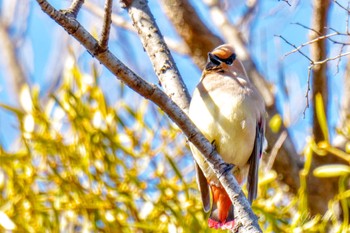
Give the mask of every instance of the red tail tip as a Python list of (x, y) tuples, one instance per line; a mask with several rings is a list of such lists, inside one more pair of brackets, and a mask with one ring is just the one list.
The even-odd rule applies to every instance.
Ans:
[(209, 218), (208, 221), (208, 225), (210, 228), (226, 230), (233, 230), (234, 228), (234, 224), (235, 226), (234, 220), (232, 221), (221, 223), (223, 222), (219, 222)]

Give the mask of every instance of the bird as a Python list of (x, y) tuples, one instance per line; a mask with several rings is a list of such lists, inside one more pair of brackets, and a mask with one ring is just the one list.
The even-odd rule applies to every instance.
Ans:
[[(200, 80), (193, 93), (189, 109), (189, 117), (196, 126), (213, 145), (213, 146), (222, 157), (225, 163), (233, 165), (232, 172), (238, 183), (242, 186), (246, 181), (248, 192), (248, 199), (250, 203), (256, 198), (257, 192), (259, 160), (263, 152), (263, 147), (266, 143), (265, 135), (265, 123), (266, 113), (264, 100), (248, 77), (242, 62), (238, 59), (233, 46), (229, 44), (223, 44), (212, 51), (208, 53), (208, 60), (203, 72)], [(235, 215), (233, 206), (230, 198), (218, 179), (201, 153), (193, 144), (189, 144), (195, 161), (195, 167), (197, 182), (201, 196), (204, 210), (206, 213), (210, 211), (208, 222), (209, 228), (222, 229), (229, 229), (233, 230), (235, 226)]]

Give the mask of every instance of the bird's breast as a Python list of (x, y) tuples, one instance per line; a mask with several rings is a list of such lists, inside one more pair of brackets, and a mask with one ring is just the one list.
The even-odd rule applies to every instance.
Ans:
[(234, 164), (237, 166), (242, 166), (246, 164), (251, 154), (253, 147), (255, 135), (256, 119), (255, 110), (251, 107), (254, 106), (254, 101), (251, 97), (250, 92), (247, 88), (235, 85), (228, 85), (222, 88), (216, 88), (211, 90), (198, 88), (194, 93), (190, 108), (190, 118), (207, 138), (208, 140), (213, 141), (215, 140), (216, 147), (219, 153), (223, 158), (225, 162)]

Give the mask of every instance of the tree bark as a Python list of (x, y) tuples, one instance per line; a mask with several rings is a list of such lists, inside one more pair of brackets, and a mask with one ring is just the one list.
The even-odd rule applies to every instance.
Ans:
[[(328, 89), (327, 66), (327, 62), (322, 64), (313, 66), (312, 71), (312, 83), (313, 119), (313, 134), (316, 142), (322, 141), (326, 139), (323, 134), (319, 123), (317, 119), (316, 112), (315, 96), (319, 92), (322, 96), (326, 115), (327, 117), (328, 101)], [(310, 35), (310, 39), (313, 40), (322, 35), (326, 34), (327, 19), (330, 2), (330, 0), (325, 0), (321, 1), (317, 0), (314, 0), (313, 3), (314, 8), (313, 13), (313, 19), (312, 23), (313, 27), (313, 30)], [(311, 45), (311, 57), (314, 62), (321, 61), (325, 59), (327, 55), (326, 46), (326, 40), (319, 40)]]
[(161, 84), (168, 95), (180, 108), (187, 112), (190, 104), (190, 96), (181, 76), (176, 66), (173, 58), (148, 6), (146, 1), (142, 0), (134, 0), (127, 8), (129, 14), (132, 20), (134, 26), (138, 33), (144, 48), (151, 60), (155, 72)]

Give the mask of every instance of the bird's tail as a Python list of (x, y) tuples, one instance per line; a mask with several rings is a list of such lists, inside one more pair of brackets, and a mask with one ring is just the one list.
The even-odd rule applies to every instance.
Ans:
[(218, 187), (213, 185), (210, 185), (212, 193), (213, 201), (212, 207), (209, 219), (208, 220), (208, 224), (210, 228), (219, 229), (226, 229), (233, 230), (234, 226), (234, 208), (228, 195), (222, 186)]

